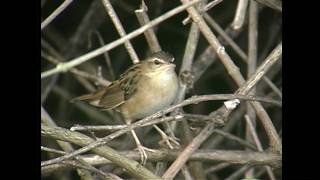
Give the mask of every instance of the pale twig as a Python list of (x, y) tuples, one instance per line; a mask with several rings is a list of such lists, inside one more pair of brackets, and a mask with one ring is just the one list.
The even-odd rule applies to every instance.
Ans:
[[(190, 155), (197, 149), (200, 147), (201, 143), (211, 135), (215, 127), (215, 123), (214, 121), (207, 124), (202, 130), (193, 140), (181, 153), (178, 158), (174, 161), (164, 174), (162, 177), (168, 179), (173, 179), (178, 172), (185, 163)], [(267, 70), (269, 70), (272, 65), (276, 62), (281, 54), (282, 50), (282, 45), (281, 43), (259, 67), (254, 75), (245, 83), (239, 88), (238, 93), (248, 93), (255, 84), (259, 81), (255, 80), (260, 80), (262, 76), (266, 74)], [(278, 151), (282, 151), (281, 143), (277, 134), (270, 119), (264, 116), (264, 118), (262, 121), (267, 132), (271, 146), (275, 148)], [(210, 114), (215, 118), (225, 121), (231, 112), (232, 108), (228, 109), (226, 106), (222, 106), (222, 107)], [(195, 11), (190, 11), (194, 13), (198, 13)]]
[[(200, 30), (213, 49), (215, 50), (219, 58), (226, 68), (229, 74), (234, 80), (237, 84), (239, 86), (241, 86), (245, 81), (240, 72), (238, 68), (231, 59), (229, 55), (226, 53), (225, 49), (220, 43), (216, 37), (212, 32), (207, 24), (194, 7), (190, 7), (186, 9), (190, 15), (195, 23), (197, 24)], [(188, 0), (182, 0), (180, 1), (184, 4), (188, 2)]]
[[(105, 60), (109, 71), (110, 77), (111, 75), (111, 80), (114, 80), (115, 79), (115, 75), (114, 71), (112, 67), (112, 65), (109, 54), (107, 51), (103, 53), (104, 55)], [(98, 39), (101, 46), (104, 46), (105, 44), (105, 43), (101, 35), (98, 31), (93, 31), (96, 35)]]
[(204, 6), (204, 9), (203, 9), (205, 12), (209, 10), (218, 4), (222, 2), (222, 0), (215, 0), (211, 2), (210, 2)]
[[(257, 59), (258, 53), (258, 5), (255, 1), (251, 0), (250, 2), (249, 9), (249, 14), (248, 35), (248, 52), (247, 73), (247, 78), (250, 78), (252, 75), (256, 70)], [(246, 102), (247, 109), (247, 113), (251, 118), (254, 126), (256, 126), (256, 114), (253, 108), (250, 103)], [(245, 137), (248, 142), (252, 143), (253, 139), (250, 130), (246, 124), (245, 135)], [(245, 177), (248, 178), (253, 177), (254, 172), (254, 168), (250, 168), (245, 174)], [(249, 94), (251, 95), (255, 95), (256, 93), (256, 87), (252, 88), (252, 89)]]
[(55, 75), (54, 75), (47, 86), (45, 88), (42, 94), (41, 95), (41, 104), (43, 104), (46, 100), (52, 89), (55, 85), (59, 77), (59, 74)]
[[(276, 168), (281, 167), (281, 157), (279, 154), (266, 152), (249, 152), (238, 150), (196, 150), (190, 157), (189, 161), (200, 161), (211, 162), (209, 161), (227, 162), (233, 164), (241, 164), (262, 165), (270, 165)], [(174, 150), (156, 150), (153, 152), (147, 152), (151, 161), (171, 161), (175, 159), (180, 153), (180, 151)], [(83, 157), (89, 163), (93, 165), (99, 165), (107, 163), (110, 163), (110, 161), (104, 158), (95, 156), (96, 157), (88, 157), (85, 154)], [(131, 159), (139, 160), (140, 157), (138, 151), (120, 151), (119, 153)]]
[[(206, 70), (214, 63), (215, 63), (218, 58), (217, 57), (216, 51), (209, 45), (201, 54), (197, 59), (194, 64), (192, 68), (192, 73), (193, 71), (195, 81), (199, 79)], [(241, 31), (234, 31), (228, 26), (225, 31), (232, 38), (235, 38), (239, 35)], [(222, 42), (223, 45), (229, 45), (223, 41)], [(222, 39), (220, 35), (219, 40), (221, 40)]]
[[(248, 115), (245, 115), (245, 119), (247, 124), (248, 129), (249, 127), (249, 132), (251, 133), (251, 137), (252, 136), (257, 148), (259, 152), (263, 152), (263, 148), (259, 139), (257, 133), (255, 129), (255, 127), (251, 119)], [(267, 166), (265, 166), (266, 169), (270, 179), (273, 180), (275, 180), (276, 179), (274, 173), (272, 171), (271, 167)]]
[[(191, 69), (193, 61), (196, 51), (200, 35), (199, 29), (195, 23), (192, 23), (189, 34), (185, 49), (181, 67), (180, 70), (179, 77), (180, 75), (180, 89), (179, 89), (175, 103), (179, 103), (183, 101), (186, 93), (189, 88), (192, 88), (193, 84), (193, 77), (191, 73)], [(203, 172), (202, 164), (199, 162), (191, 162), (190, 165), (192, 173), (195, 178), (200, 180), (204, 179)], [(184, 120), (181, 125), (182, 125), (182, 127), (183, 131), (182, 131), (185, 142), (187, 144), (192, 140), (192, 136), (189, 128), (188, 122)], [(171, 126), (174, 132), (176, 129), (177, 123), (172, 121)], [(201, 3), (197, 6), (199, 7), (203, 4)], [(173, 114), (177, 114), (177, 110), (176, 112), (173, 112)]]
[[(140, 179), (160, 179), (147, 169), (142, 166), (137, 162), (127, 158), (122, 155), (121, 155), (116, 151), (109, 147), (105, 145), (103, 146), (94, 148), (92, 151), (99, 155), (100, 155), (108, 159), (116, 164), (121, 167), (125, 169), (131, 174), (136, 177)], [(75, 132), (62, 128), (55, 127), (55, 128), (50, 127), (43, 125), (41, 127), (41, 135), (46, 136), (57, 139), (70, 142), (76, 144), (80, 146), (85, 146), (89, 144), (94, 142), (95, 141), (91, 138), (85, 135), (78, 132)]]
[[(259, 67), (256, 71), (248, 80), (244, 85), (244, 86), (240, 87), (237, 91), (238, 94), (248, 94), (251, 90), (256, 84), (271, 67), (279, 58), (282, 54), (282, 43), (280, 43), (270, 54), (266, 59)], [(279, 152), (282, 153), (282, 145), (278, 134), (270, 118), (263, 108), (261, 104), (253, 102), (252, 104), (258, 115), (263, 126), (267, 133), (269, 140), (269, 144), (274, 150)]]
[(59, 157), (48, 162), (46, 162), (42, 163), (42, 167), (43, 166), (59, 162), (70, 158), (80, 154), (88, 151), (96, 147), (103, 145), (109, 141), (123, 134), (128, 132), (135, 128), (147, 126), (163, 122), (176, 120), (180, 120), (182, 118), (181, 114), (174, 117), (168, 117), (157, 119), (155, 118), (158, 118), (166, 114), (175, 110), (176, 109), (187, 105), (194, 104), (205, 101), (214, 100), (221, 100), (241, 98), (249, 100), (249, 99), (254, 100), (258, 100), (256, 99), (243, 96), (225, 95), (204, 95), (202, 96), (194, 96), (188, 99), (187, 99), (180, 103), (169, 107), (169, 108), (165, 109), (145, 118), (134, 123), (127, 127), (115, 132), (88, 145), (64, 156)]
[[(205, 13), (204, 16), (204, 18), (213, 29), (215, 29), (222, 39), (240, 56), (242, 61), (248, 64), (248, 58), (244, 51), (234, 42), (224, 30), (220, 27), (218, 23), (216, 23), (214, 19), (209, 16), (209, 15)], [(277, 88), (267, 76), (264, 76), (263, 78), (263, 82), (264, 80), (274, 92), (280, 95), (281, 94), (280, 90)], [(280, 91), (280, 94), (279, 93)], [(282, 95), (281, 96), (282, 98)]]
[(212, 131), (214, 132), (212, 133), (215, 133), (225, 137), (227, 139), (233, 140), (234, 141), (240, 144), (253, 150), (257, 150), (258, 149), (249, 142), (247, 142), (247, 141), (236, 136), (231, 134), (218, 129), (216, 129)]
[[(207, 39), (213, 49), (215, 49), (222, 62), (226, 68), (229, 74), (233, 79), (238, 86), (244, 85), (245, 81), (238, 68), (233, 62), (229, 56), (225, 51), (224, 47), (220, 45), (214, 34), (210, 31), (209, 27), (198, 13), (193, 7), (187, 8), (187, 10), (193, 19), (198, 25), (201, 31)], [(267, 132), (270, 142), (271, 147), (278, 151), (282, 152), (281, 143), (274, 127), (272, 123), (270, 118), (260, 103), (252, 103), (263, 125)], [(261, 66), (262, 69), (255, 71), (261, 73), (256, 76), (251, 76), (260, 80), (263, 75), (260, 70), (264, 71), (263, 68), (269, 68), (278, 60), (282, 53), (282, 43), (280, 43), (274, 51), (269, 55), (265, 61), (265, 65), (267, 65), (270, 67), (265, 67)], [(254, 87), (249, 84), (249, 86), (242, 86), (249, 91), (247, 93)], [(185, 3), (185, 0), (180, 0)], [(241, 95), (241, 88), (239, 92)], [(270, 61), (270, 63), (267, 62)]]
[[(105, 7), (107, 12), (111, 19), (118, 32), (121, 38), (122, 37), (126, 36), (126, 33), (118, 17), (111, 4), (109, 0), (102, 0), (102, 2), (104, 6)], [(125, 47), (127, 50), (134, 64), (139, 62), (139, 59), (130, 41), (128, 40), (127, 39), (124, 43)]]
[[(106, 86), (109, 84), (107, 80), (106, 82), (103, 78), (99, 77), (96, 78), (96, 76), (89, 74), (85, 72), (80, 71), (74, 68), (69, 71), (74, 74), (75, 79), (79, 81), (79, 83), (89, 91), (91, 92), (95, 90), (95, 87), (86, 79), (89, 79), (95, 82), (95, 83), (102, 84), (105, 86)], [(48, 43), (45, 40), (41, 39), (41, 46), (42, 46), (46, 49), (53, 55), (55, 56), (55, 58), (41, 50), (41, 56), (50, 62), (55, 63), (53, 64), (58, 64), (61, 62), (65, 61), (65, 58), (58, 52)]]
[[(196, 51), (199, 39), (200, 32), (196, 24), (192, 23), (188, 37), (188, 38), (185, 49), (179, 74), (180, 79), (179, 82), (180, 86), (175, 103), (176, 104), (181, 102), (184, 100), (186, 92), (188, 88), (192, 88), (193, 80), (191, 72), (193, 61)], [(171, 125), (172, 129), (175, 131), (176, 127), (176, 123), (172, 122)], [(206, 1), (199, 4), (198, 5), (199, 9), (201, 5), (206, 2)], [(175, 115), (179, 112), (174, 112)], [(183, 126), (186, 126), (185, 122)]]
[(168, 180), (169, 180), (173, 179), (187, 161), (190, 156), (200, 147), (201, 143), (193, 143), (196, 142), (203, 142), (212, 132), (212, 131), (215, 127), (215, 123), (211, 122), (206, 126), (202, 130), (192, 141), (179, 155), (176, 159), (170, 166), (163, 175), (162, 178)]
[(89, 60), (93, 58), (122, 44), (128, 40), (133, 38), (143, 33), (150, 28), (151, 28), (157, 25), (167, 19), (183, 11), (187, 8), (195, 4), (200, 2), (202, 0), (194, 0), (175, 8), (165, 13), (159, 17), (151, 21), (147, 24), (137, 29), (123, 37), (116, 40), (104, 46), (90, 52), (77, 58), (73, 59), (66, 63), (64, 63), (57, 65), (57, 67), (41, 73), (41, 79), (52, 75), (58, 73), (67, 71), (71, 68), (72, 68)]
[(85, 152), (89, 151), (100, 146), (104, 145), (108, 142), (123, 134), (124, 134), (134, 129), (134, 128), (147, 126), (163, 122), (168, 121), (176, 120), (181, 118), (180, 116), (178, 117), (169, 117), (158, 119), (151, 121), (147, 122), (144, 124), (140, 124), (144, 119), (134, 123), (127, 127), (117, 131), (103, 138), (97, 139), (99, 140), (94, 141), (87, 145), (81, 148), (63, 156), (53, 159), (46, 161), (41, 163), (41, 166), (46, 166), (52, 164), (54, 164), (73, 157)]
[[(97, 169), (91, 165), (85, 160), (81, 157), (80, 158), (84, 161), (81, 163), (82, 162), (72, 161), (63, 161), (62, 164), (64, 164), (71, 165), (75, 167), (84, 169), (95, 173), (100, 175), (102, 178), (107, 179), (112, 179), (109, 175), (98, 169)], [(66, 154), (66, 152), (58, 150), (51, 148), (41, 146), (41, 150), (43, 151), (55, 153), (60, 154)], [(78, 157), (79, 159), (79, 155)]]
[(242, 28), (245, 20), (247, 9), (248, 4), (248, 0), (238, 0), (238, 3), (234, 18), (232, 23), (231, 26), (234, 30), (238, 30)]
[[(219, 135), (220, 135), (225, 138), (228, 139), (235, 141), (242, 145), (254, 150), (257, 150), (257, 148), (252, 144), (234, 135), (223, 130), (216, 129), (212, 131)], [(214, 120), (212, 116), (201, 115), (195, 114), (183, 114), (184, 117), (190, 121), (195, 123), (190, 124), (191, 126), (195, 125), (206, 124), (206, 122)], [(197, 120), (194, 120), (195, 119)], [(189, 130), (189, 127), (188, 128)]]
[[(247, 76), (248, 78), (255, 72), (256, 68), (258, 52), (258, 5), (255, 1), (251, 0), (250, 3), (249, 10), (249, 14), (248, 41), (248, 60), (247, 65), (248, 69)], [(254, 96), (255, 93), (255, 89), (251, 90), (251, 91)]]
[[(212, 1), (200, 8), (199, 9), (200, 12), (203, 13), (207, 12), (209, 10), (215, 6), (222, 2), (222, 0), (214, 0)], [(191, 18), (189, 14), (188, 17), (183, 20), (182, 23), (185, 25), (189, 23), (190, 21), (191, 23)]]
[(98, 125), (94, 126), (94, 125), (89, 126), (79, 125), (75, 125), (70, 128), (71, 131), (90, 131), (88, 130), (93, 131), (113, 131), (125, 128), (125, 127), (129, 127), (126, 125)]
[[(233, 131), (233, 130), (240, 121), (241, 117), (242, 119), (244, 114), (245, 114), (245, 110), (246, 110), (244, 105), (240, 105), (230, 116), (228, 122), (221, 130), (225, 132), (229, 132), (229, 133)], [(224, 136), (217, 136), (211, 135), (212, 140), (209, 142), (211, 143), (203, 144), (203, 148), (206, 149), (215, 149), (220, 143), (224, 142)], [(208, 140), (210, 140), (209, 138)]]
[[(57, 127), (54, 121), (53, 120), (42, 106), (41, 107), (41, 122), (49, 127)], [(57, 140), (58, 145), (66, 152), (70, 152), (74, 150), (72, 146), (68, 142), (58, 141)], [(79, 168), (78, 173), (78, 175), (82, 177), (85, 180), (92, 180), (90, 173), (85, 170), (80, 170)], [(82, 159), (77, 156), (74, 158), (79, 162), (83, 164), (87, 164)], [(90, 164), (89, 166), (91, 166)]]
[[(161, 47), (159, 43), (155, 33), (152, 27), (146, 31), (144, 33), (146, 39), (149, 46), (151, 50), (151, 52), (156, 52), (161, 51)], [(140, 24), (142, 26), (149, 23), (150, 22), (149, 18), (147, 14), (147, 8), (145, 4), (143, 3), (142, 2), (140, 9), (136, 10), (135, 9), (135, 13)]]
[[(255, 1), (251, 0), (250, 2), (249, 9), (248, 40), (248, 49), (247, 78), (249, 78), (254, 73), (256, 69), (258, 50), (258, 5)], [(250, 103), (246, 103), (247, 107), (247, 115), (251, 117), (252, 121), (252, 122), (256, 127), (256, 114)], [(246, 140), (251, 143), (254, 141), (251, 132), (250, 134), (250, 130), (246, 124), (245, 134), (246, 132)], [(245, 178), (249, 178), (254, 176), (255, 168), (251, 168), (246, 172), (245, 173)], [(256, 94), (256, 88), (254, 87), (249, 94), (254, 95)]]
[(272, 89), (274, 93), (282, 99), (282, 92), (281, 91), (269, 78), (265, 77), (264, 79), (263, 77), (264, 82)]
[(206, 13), (205, 13), (203, 17), (214, 30), (217, 31), (217, 32), (223, 41), (225, 41), (241, 58), (244, 62), (247, 62), (247, 56), (244, 52), (232, 39), (221, 27), (213, 18)]
[(191, 175), (187, 166), (183, 166), (181, 170), (181, 171), (183, 175), (185, 180), (193, 180), (192, 176)]
[(74, 1), (72, 0), (66, 0), (55, 10), (54, 11), (54, 12), (47, 17), (41, 24), (41, 30), (47, 26), (49, 24), (63, 11)]
[(42, 146), (41, 147), (42, 152), (43, 151), (55, 153), (60, 154), (66, 154), (66, 152), (58, 150), (55, 149)]
[[(229, 150), (196, 150), (190, 157), (187, 161), (217, 162), (221, 162), (221, 164), (229, 164), (227, 165), (236, 164), (240, 164), (263, 165), (270, 165), (276, 168), (281, 168), (281, 156), (277, 154), (273, 153), (261, 152), (252, 152)], [(163, 161), (168, 162), (173, 160), (179, 155), (180, 151), (174, 150), (156, 150), (153, 152), (147, 152), (148, 158), (149, 161), (154, 162)], [(80, 157), (87, 163), (93, 166), (98, 166), (108, 164), (113, 162), (103, 157), (96, 155), (81, 155)], [(51, 165), (40, 168), (44, 175), (58, 170), (71, 168), (73, 167), (66, 167), (60, 163), (58, 164)], [(140, 160), (140, 154), (136, 151), (119, 151), (120, 154), (128, 158), (135, 160)], [(212, 168), (205, 170), (208, 171), (216, 171)]]
[[(106, 86), (110, 85), (111, 82), (108, 81), (100, 77), (96, 76), (92, 74), (90, 74), (84, 71), (79, 70), (76, 68), (71, 68), (70, 71), (72, 73), (75, 75), (82, 77), (86, 79), (88, 79), (97, 83), (103, 86)], [(51, 56), (43, 51), (41, 51), (41, 56), (50, 62), (57, 65), (57, 64), (61, 63), (62, 60), (59, 60)]]

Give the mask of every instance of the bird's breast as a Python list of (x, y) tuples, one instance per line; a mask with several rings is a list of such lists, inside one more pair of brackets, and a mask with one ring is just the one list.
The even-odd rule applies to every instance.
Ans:
[(178, 79), (174, 71), (171, 73), (164, 73), (160, 74), (156, 77), (143, 79), (138, 85), (138, 88), (135, 94), (122, 105), (121, 110), (125, 117), (132, 119), (138, 119), (143, 118), (156, 112), (172, 104), (176, 97), (178, 89)]

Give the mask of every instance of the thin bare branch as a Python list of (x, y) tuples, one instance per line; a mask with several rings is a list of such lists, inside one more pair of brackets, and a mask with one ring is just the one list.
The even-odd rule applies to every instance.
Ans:
[(125, 128), (125, 127), (129, 127), (126, 125), (107, 125), (87, 126), (79, 125), (75, 125), (70, 128), (71, 131), (90, 131), (88, 130), (93, 131), (113, 131)]
[[(49, 127), (57, 127), (54, 121), (53, 120), (42, 106), (41, 107), (41, 122)], [(72, 146), (67, 142), (61, 141), (57, 141), (58, 145), (66, 152), (70, 152), (74, 150)], [(92, 176), (91, 175), (88, 171), (84, 170), (78, 169), (78, 175), (84, 179), (85, 180), (92, 180)], [(79, 163), (86, 164), (86, 162), (84, 162), (84, 160), (78, 157), (75, 157), (75, 158)], [(86, 165), (93, 169), (96, 169), (90, 165)]]
[[(215, 49), (222, 62), (226, 68), (229, 74), (234, 80), (240, 87), (245, 81), (238, 68), (233, 62), (227, 53), (226, 53), (224, 48), (219, 42), (215, 36), (210, 30), (208, 26), (202, 18), (194, 8), (190, 6), (187, 10), (193, 19), (198, 25), (201, 31), (207, 39), (213, 49)], [(274, 127), (272, 123), (270, 118), (260, 103), (252, 103), (252, 104), (264, 126), (270, 139), (270, 145), (278, 151), (282, 151), (281, 148), (281, 143)], [(274, 62), (278, 60), (281, 55), (282, 51), (282, 42), (270, 55), (264, 62), (270, 61), (274, 61), (270, 63), (264, 63), (270, 66), (274, 64)], [(259, 79), (264, 76), (262, 74), (257, 76), (251, 76)], [(251, 90), (253, 86), (244, 86), (247, 90)], [(181, 0), (182, 2), (186, 2), (185, 0)], [(257, 72), (262, 72), (259, 70), (258, 68)], [(241, 95), (241, 88), (239, 92)], [(261, 68), (265, 68), (262, 65)], [(250, 91), (246, 92), (247, 93)]]
[[(221, 162), (229, 164), (229, 165), (234, 164), (248, 164), (256, 166), (265, 165), (270, 165), (276, 168), (281, 168), (281, 157), (279, 154), (264, 152), (249, 152), (237, 150), (196, 150), (190, 157), (188, 161), (193, 162), (191, 161), (212, 162)], [(151, 162), (164, 161), (168, 162), (173, 160), (179, 155), (180, 151), (174, 150), (167, 150), (161, 149), (163, 150), (156, 150), (153, 152), (147, 152), (148, 158)], [(97, 155), (81, 155), (80, 157), (89, 164), (93, 166), (97, 166), (111, 163), (113, 162), (101, 156)], [(120, 154), (130, 159), (136, 160), (140, 159), (139, 153), (136, 151), (119, 151)], [(45, 171), (54, 165), (49, 165), (51, 166), (47, 166), (40, 168)], [(53, 169), (59, 168), (58, 166)], [(59, 165), (63, 166), (62, 164)]]
[[(214, 0), (210, 2), (202, 7), (199, 8), (199, 10), (201, 13), (205, 13), (206, 12), (223, 1), (224, 0)], [(189, 14), (188, 17), (183, 20), (182, 23), (185, 25), (189, 23), (190, 21), (191, 23), (191, 18)]]
[[(105, 8), (117, 30), (120, 36), (121, 37), (127, 36), (126, 35), (126, 33), (118, 17), (111, 4), (109, 0), (102, 0), (102, 2)], [(124, 43), (125, 46), (134, 64), (139, 62), (139, 59), (132, 45), (129, 40), (126, 40)]]
[(224, 138), (232, 140), (240, 144), (253, 150), (254, 150), (258, 149), (254, 146), (249, 142), (248, 142), (245, 140), (231, 134), (218, 129), (213, 130), (213, 133), (216, 133), (220, 135), (226, 137)]
[[(103, 179), (112, 180), (114, 179), (114, 176), (110, 176), (108, 172), (107, 174), (100, 170), (95, 168), (86, 161), (81, 157), (79, 158), (83, 160), (83, 162), (81, 163), (78, 161), (65, 161), (61, 163), (73, 166), (77, 168), (79, 168), (87, 170), (95, 173), (101, 176)], [(55, 153), (60, 154), (66, 154), (66, 152), (57, 150), (55, 149), (50, 148), (41, 146), (41, 150), (43, 151)], [(85, 178), (83, 177), (81, 178), (88, 179), (90, 178), (91, 179), (93, 178), (88, 177), (88, 175), (91, 176), (90, 174), (85, 174)]]
[(57, 9), (44, 20), (41, 24), (41, 31), (44, 28), (49, 24), (62, 12), (74, 1), (72, 0), (65, 0)]
[[(213, 167), (206, 170), (206, 173), (210, 173), (234, 164), (240, 164), (263, 165), (267, 164), (271, 165), (276, 168), (281, 168), (281, 156), (277, 154), (269, 153), (254, 152), (253, 154), (243, 151), (207, 150), (198, 150), (192, 154), (189, 160), (190, 161), (215, 162), (222, 162), (218, 165)], [(161, 150), (157, 150), (154, 152), (148, 152), (148, 160), (153, 161), (151, 162), (165, 161), (165, 162), (174, 160), (178, 156), (180, 152), (178, 151)], [(112, 162), (107, 159), (97, 155), (81, 155), (80, 157), (86, 162), (92, 166), (96, 166), (108, 164)], [(71, 169), (75, 167), (64, 166), (66, 165), (60, 163), (47, 166), (41, 168), (41, 174), (46, 175), (65, 169)], [(120, 154), (134, 160), (139, 160), (140, 157), (137, 151), (119, 151)]]
[[(134, 128), (147, 126), (163, 122), (170, 121), (179, 120), (184, 117), (180, 115), (179, 115), (172, 117), (168, 117), (157, 119), (155, 118), (158, 118), (168, 113), (173, 111), (178, 108), (191, 104), (193, 104), (205, 101), (214, 100), (236, 99), (237, 96), (238, 100), (240, 96), (228, 95), (228, 96), (220, 95), (206, 95), (202, 96), (195, 96), (185, 100), (182, 102), (178, 104), (171, 106), (168, 108), (164, 110), (158, 112), (154, 114), (136, 122), (127, 127), (115, 132), (88, 145), (64, 156), (51, 160), (49, 161), (51, 162), (46, 162), (42, 163), (42, 167), (43, 166), (59, 162), (70, 158), (80, 154), (88, 151), (96, 147), (104, 145), (104, 144), (113, 139), (129, 131)], [(256, 98), (251, 98), (243, 96), (242, 97), (244, 98), (253, 100)]]
[[(201, 143), (211, 135), (216, 125), (216, 120), (207, 124), (202, 130), (193, 140), (181, 153), (175, 161), (171, 165), (167, 170), (162, 177), (166, 179), (173, 179), (190, 156), (194, 151), (200, 147)], [(246, 93), (250, 92), (252, 87), (251, 82), (259, 82), (254, 80), (256, 79), (260, 80), (262, 76), (266, 74), (266, 70), (269, 70), (272, 65), (278, 60), (281, 54), (282, 50), (282, 44), (280, 44), (260, 66), (257, 70), (255, 74), (245, 83), (241, 86), (237, 92), (240, 94), (243, 92)], [(263, 121), (267, 121), (264, 126), (268, 133), (267, 133), (270, 140), (271, 147), (277, 148), (275, 150), (282, 151), (281, 143), (273, 126), (271, 120), (264, 117)], [(227, 118), (231, 112), (235, 108), (227, 108), (226, 106), (221, 106), (218, 110), (211, 113), (214, 119), (219, 120), (226, 122)], [(275, 132), (275, 134), (271, 134)], [(271, 124), (270, 126), (269, 121)]]
[(43, 104), (46, 100), (52, 89), (55, 85), (56, 84), (59, 77), (58, 73), (57, 75), (54, 75), (47, 86), (45, 88), (42, 94), (41, 95), (41, 104)]
[(66, 154), (66, 152), (58, 150), (55, 149), (42, 146), (41, 147), (41, 151), (43, 151), (55, 153), (60, 154)]
[[(161, 47), (159, 43), (155, 33), (152, 27), (146, 31), (144, 33), (145, 36), (148, 44), (151, 50), (151, 52), (156, 52), (161, 51)], [(145, 4), (143, 3), (142, 2), (140, 9), (136, 10), (135, 9), (135, 13), (140, 24), (142, 26), (149, 23), (150, 22), (149, 18), (147, 14), (147, 8)]]
[[(105, 145), (103, 146), (94, 148), (92, 151), (99, 155), (108, 159), (116, 164), (121, 167), (126, 169), (129, 173), (136, 177), (140, 179), (160, 179), (162, 178), (156, 176), (151, 172), (147, 169), (142, 166), (137, 162), (127, 158), (122, 155), (121, 155), (116, 151), (109, 147)], [(63, 128), (54, 127), (56, 128), (48, 127), (50, 126), (41, 125), (41, 135), (61, 140), (70, 142), (76, 144), (80, 146), (85, 146), (89, 144), (94, 142), (95, 141), (91, 138), (85, 135), (78, 132), (74, 132)]]
[[(249, 132), (250, 132), (257, 147), (259, 152), (263, 152), (263, 148), (261, 143), (258, 137), (257, 133), (255, 129), (255, 127), (252, 121), (248, 115), (245, 115), (245, 119), (247, 124), (248, 129), (249, 127)], [(272, 171), (271, 167), (267, 166), (265, 166), (266, 169), (270, 179), (273, 180), (275, 180), (276, 179)]]
[[(204, 16), (204, 18), (213, 29), (215, 29), (222, 39), (240, 56), (242, 61), (248, 64), (248, 58), (244, 51), (238, 46), (220, 26), (219, 24), (215, 22), (215, 20), (205, 13)], [(281, 97), (282, 97), (281, 92), (267, 76), (264, 76), (263, 79), (272, 90)]]
[[(109, 73), (111, 77), (111, 80), (115, 80), (115, 75), (114, 71), (112, 67), (112, 65), (109, 54), (108, 52), (104, 52), (103, 55), (104, 53), (104, 59), (105, 57), (106, 64), (108, 68)], [(105, 44), (105, 43), (101, 35), (98, 31), (94, 31), (94, 32), (96, 35), (98, 39), (101, 46), (104, 46)]]
[[(112, 83), (100, 77), (96, 76), (92, 74), (90, 74), (84, 71), (79, 70), (76, 68), (71, 68), (70, 71), (72, 73), (75, 75), (82, 77), (86, 79), (88, 79), (103, 86), (107, 86), (111, 84)], [(45, 59), (54, 64), (58, 65), (63, 60), (59, 60), (51, 56), (43, 51), (41, 51), (41, 56)]]
[[(258, 5), (255, 1), (251, 0), (250, 1), (249, 9), (248, 40), (248, 52), (247, 73), (247, 78), (250, 78), (252, 75), (256, 70), (257, 59), (258, 53)], [(250, 103), (246, 102), (247, 108), (247, 114), (252, 120), (253, 125), (256, 126), (256, 114), (253, 108)], [(245, 135), (247, 141), (251, 143), (254, 141), (251, 133), (246, 123)], [(251, 168), (245, 173), (245, 177), (248, 178), (253, 177), (255, 168)], [(255, 86), (250, 92), (249, 94), (251, 95), (255, 95), (256, 91), (256, 90)], [(250, 151), (249, 149), (246, 150)]]
[[(245, 91), (246, 94), (254, 87), (249, 84), (242, 86), (245, 83), (245, 81), (238, 68), (231, 59), (229, 55), (225, 51), (224, 47), (220, 44), (216, 37), (212, 32), (201, 16), (199, 14), (194, 7), (189, 7), (187, 10), (191, 16), (194, 22), (198, 24), (199, 28), (213, 49), (215, 49), (217, 54), (227, 70), (229, 74), (233, 79), (239, 87), (241, 86), (249, 91)], [(270, 118), (260, 103), (254, 102), (252, 104), (263, 125), (267, 132), (270, 141), (271, 147), (278, 151), (282, 152), (281, 143), (278, 135), (274, 127)], [(264, 73), (262, 73), (264, 68), (268, 69), (279, 59), (282, 53), (282, 42), (277, 47), (267, 58), (264, 63), (267, 67), (261, 66), (256, 72), (261, 74), (255, 74), (256, 76), (253, 75), (254, 78), (261, 79)], [(243, 89), (240, 88), (238, 93), (241, 94)], [(186, 3), (188, 0), (181, 0), (181, 2)]]
[(185, 4), (175, 8), (165, 13), (159, 17), (151, 21), (147, 24), (139, 28), (123, 37), (116, 40), (104, 46), (92, 51), (77, 58), (71, 60), (66, 63), (62, 63), (58, 65), (57, 66), (57, 67), (41, 73), (41, 79), (52, 75), (58, 73), (67, 71), (71, 68), (72, 68), (89, 60), (93, 58), (122, 44), (128, 40), (133, 38), (143, 33), (147, 30), (157, 25), (167, 19), (183, 11), (187, 8), (195, 4), (200, 2), (202, 0), (193, 0)]
[(248, 3), (248, 0), (238, 0), (238, 3), (235, 15), (232, 23), (231, 26), (234, 30), (238, 30), (242, 28), (243, 27), (246, 15)]

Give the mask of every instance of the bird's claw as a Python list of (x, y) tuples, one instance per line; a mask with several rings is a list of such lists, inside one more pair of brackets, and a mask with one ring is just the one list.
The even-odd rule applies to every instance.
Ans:
[(145, 165), (147, 161), (148, 156), (147, 155), (146, 151), (152, 152), (156, 152), (155, 151), (154, 149), (150, 149), (145, 147), (141, 145), (138, 145), (136, 149), (138, 150), (140, 155), (141, 165)]

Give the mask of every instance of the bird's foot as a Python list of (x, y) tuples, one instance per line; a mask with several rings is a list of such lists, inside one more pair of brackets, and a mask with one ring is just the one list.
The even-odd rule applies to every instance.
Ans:
[(146, 164), (148, 156), (147, 155), (146, 151), (153, 152), (157, 151), (156, 150), (148, 148), (145, 147), (140, 144), (139, 146), (138, 144), (136, 149), (139, 151), (140, 154), (141, 164), (144, 165)]

